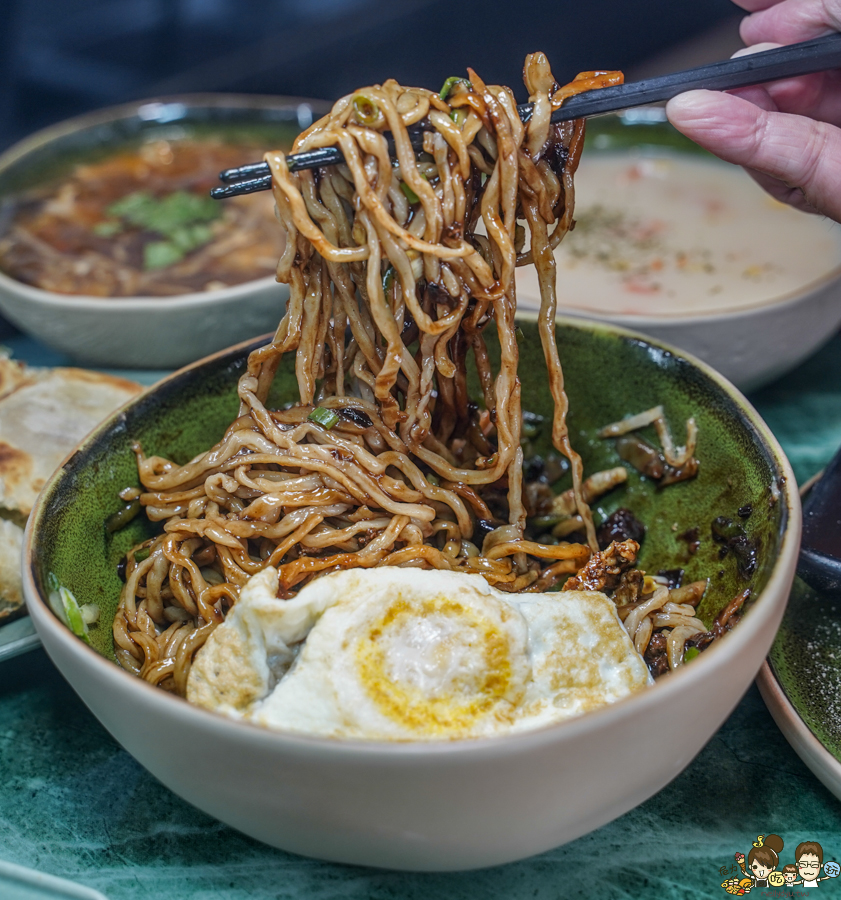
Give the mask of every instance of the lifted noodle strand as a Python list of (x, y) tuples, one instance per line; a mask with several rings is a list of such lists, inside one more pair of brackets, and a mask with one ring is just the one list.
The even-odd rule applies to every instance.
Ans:
[[(582, 491), (582, 462), (569, 443), (561, 362), (554, 338), (555, 297), (553, 248), (572, 225), (572, 181), (584, 125), (553, 127), (548, 118), (565, 96), (606, 83), (604, 73), (594, 73), (561, 90), (541, 53), (526, 59), (525, 78), (536, 113), (524, 126), (510, 89), (487, 85), (473, 72), (446, 97), (391, 81), (350, 94), (297, 139), (294, 153), (333, 145), (342, 149), (344, 165), (291, 174), (283, 152), (267, 153), (279, 218), (288, 238), (276, 276), (291, 289), (287, 309), (270, 344), (252, 352), (239, 384), (240, 412), (219, 444), (182, 466), (135, 448), (147, 514), (165, 525), (140, 561), (132, 551), (114, 631), (119, 663), (155, 684), (183, 694), (193, 655), (224, 617), (248, 577), (268, 565), (279, 568), (281, 595), (288, 597), (326, 570), (387, 565), (433, 567), (476, 573), (504, 590), (546, 589), (583, 565), (597, 548), (590, 510)], [(540, 333), (555, 410), (552, 441), (572, 463), (574, 508), (585, 526), (589, 546), (564, 543), (548, 546), (526, 541), (514, 266), (532, 259), (538, 269), (542, 298)], [(275, 410), (268, 401), (281, 360), (294, 352), (298, 398), (293, 408)], [(467, 392), (468, 360), (474, 362), (487, 411), (483, 420)], [(423, 153), (416, 153), (407, 128), (428, 117)], [(495, 366), (486, 348), (484, 329), (496, 329), (501, 358)], [(531, 233), (530, 250), (517, 255), (518, 219), (526, 221)], [(393, 141), (395, 164), (390, 160), (386, 131)]]

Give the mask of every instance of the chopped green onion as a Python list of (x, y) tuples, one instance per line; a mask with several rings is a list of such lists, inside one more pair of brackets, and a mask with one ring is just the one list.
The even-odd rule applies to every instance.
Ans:
[(56, 576), (53, 572), (49, 572), (47, 578), (47, 583), (48, 587), (51, 592), (57, 592), (60, 588), (60, 584)]
[(142, 508), (139, 500), (133, 500), (108, 518), (105, 523), (106, 531), (110, 534), (121, 529), (131, 522), (138, 514)]
[(197, 223), (190, 225), (185, 225), (175, 229), (171, 233), (171, 242), (182, 251), (187, 252), (209, 242), (213, 236), (210, 226), (205, 223)]
[(469, 81), (463, 77), (457, 76), (452, 76), (446, 79), (439, 94), (441, 100), (445, 100), (455, 86), (460, 83), (469, 86)]
[(358, 94), (353, 98), (352, 103), (357, 120), (362, 124), (368, 126), (376, 125), (380, 118), (380, 110), (376, 103), (370, 98), (362, 94)]
[(387, 295), (391, 289), (394, 283), (395, 271), (393, 266), (389, 265), (383, 277), (382, 283), (384, 293)]
[(135, 563), (141, 562), (149, 558), (151, 551), (149, 547), (145, 547), (138, 550), (134, 553), (134, 559)]
[(545, 516), (539, 516), (529, 520), (529, 524), (537, 530), (542, 531), (553, 527), (569, 516), (559, 515), (547, 515)]
[(462, 128), (468, 117), (468, 109), (462, 107), (451, 110), (450, 117), (460, 129)]
[(111, 218), (97, 224), (93, 230), (98, 236), (109, 237), (121, 231), (127, 225), (160, 235), (164, 240), (153, 241), (144, 247), (144, 269), (149, 270), (160, 269), (178, 262), (189, 252), (209, 242), (214, 235), (208, 223), (223, 214), (220, 205), (210, 198), (185, 191), (177, 191), (159, 199), (148, 192), (141, 191), (129, 194), (108, 207), (107, 212)]
[(401, 181), (400, 188), (411, 204), (419, 203), (419, 198), (418, 196), (409, 185)]
[(322, 407), (316, 407), (308, 416), (308, 420), (320, 425), (328, 430), (332, 429), (340, 420), (340, 416), (335, 412), (329, 409)]
[(87, 626), (94, 624), (99, 620), (100, 609), (97, 603), (88, 603), (80, 606), (81, 617)]
[(125, 221), (134, 226), (168, 236), (176, 229), (186, 225), (211, 221), (223, 215), (219, 205), (210, 197), (183, 191), (177, 191), (159, 199), (146, 192), (135, 192), (126, 196), (107, 208), (108, 215)]
[(88, 641), (87, 633), (88, 629), (80, 607), (73, 594), (67, 589), (59, 586), (58, 590), (51, 593), (49, 599), (50, 605), (57, 617), (76, 635), (84, 640)]
[(185, 255), (184, 251), (174, 244), (168, 241), (155, 241), (148, 244), (144, 247), (144, 270), (149, 271), (164, 268), (180, 261)]
[(515, 335), (516, 341), (518, 345), (523, 343), (525, 339), (525, 335), (520, 327), (515, 327)]
[[(402, 181), (400, 183), (400, 188), (411, 204), (419, 203), (419, 197), (409, 185)], [(427, 175), (422, 170), (419, 173), (423, 179), (428, 181)]]
[(123, 230), (123, 226), (121, 222), (114, 220), (104, 220), (93, 227), (92, 232), (99, 237), (108, 238), (112, 237)]
[(698, 656), (700, 652), (697, 647), (691, 647), (685, 652), (684, 657), (684, 663), (688, 662), (692, 660)]

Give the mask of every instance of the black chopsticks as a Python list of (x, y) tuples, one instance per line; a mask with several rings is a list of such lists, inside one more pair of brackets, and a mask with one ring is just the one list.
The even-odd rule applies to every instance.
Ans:
[[(841, 67), (841, 34), (832, 34), (808, 41), (746, 55), (732, 59), (680, 72), (636, 82), (593, 90), (569, 97), (552, 116), (553, 123), (603, 114), (670, 99), (686, 91), (695, 89), (728, 90)], [(270, 189), (271, 175), (267, 163), (261, 162), (223, 171), (219, 176), (226, 186), (212, 189), (211, 196), (218, 199)], [(343, 162), (341, 151), (333, 146), (291, 155), (286, 158), (290, 171), (333, 165)], [(409, 133), (414, 145), (419, 148), (422, 144), (422, 123)], [(520, 104), (518, 110), (523, 121), (528, 121), (532, 111), (531, 104)]]

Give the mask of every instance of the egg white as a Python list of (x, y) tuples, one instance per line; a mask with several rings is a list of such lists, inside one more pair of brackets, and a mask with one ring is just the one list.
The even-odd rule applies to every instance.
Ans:
[(278, 573), (270, 567), (250, 579), (233, 609), (196, 656), (188, 681), (187, 699), (203, 707), (277, 730), (340, 738), (407, 740), (457, 739), (515, 732), (546, 725), (615, 701), (652, 682), (647, 668), (621, 624), (612, 601), (599, 592), (507, 594), (490, 586), (480, 575), (385, 567), (331, 573), (310, 583), (292, 600), (277, 599)]

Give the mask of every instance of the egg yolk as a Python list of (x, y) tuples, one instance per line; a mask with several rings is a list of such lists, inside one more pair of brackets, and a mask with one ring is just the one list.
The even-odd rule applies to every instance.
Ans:
[(509, 638), (490, 618), (450, 597), (439, 596), (409, 603), (402, 597), (396, 598), (356, 641), (355, 660), (360, 682), (381, 713), (417, 732), (444, 734), (464, 730), (480, 718), (490, 714), (508, 719), (523, 692), (513, 677)]

